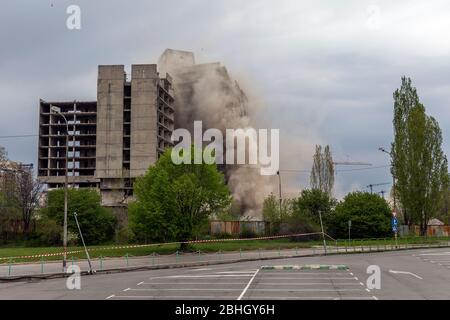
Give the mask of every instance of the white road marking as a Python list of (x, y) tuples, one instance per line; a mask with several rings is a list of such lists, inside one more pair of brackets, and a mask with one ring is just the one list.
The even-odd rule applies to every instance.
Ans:
[(260, 270), (261, 269), (257, 269), (255, 273), (254, 273), (252, 277), (245, 288), (244, 289), (241, 294), (238, 298), (237, 300), (241, 300), (243, 296), (244, 296), (254, 279)]
[(230, 271), (216, 272), (216, 274), (246, 274), (255, 272), (257, 270), (252, 270), (250, 271)]
[(272, 277), (270, 278), (264, 278), (267, 280), (354, 280), (355, 278), (356, 277), (350, 278), (338, 277), (333, 278), (333, 277), (326, 278), (308, 277), (310, 278), (300, 277), (280, 277), (274, 278), (276, 277)]
[(107, 300), (115, 297), (115, 295), (113, 294), (109, 296), (105, 299)]
[(200, 285), (210, 285), (208, 286), (215, 285), (219, 285), (217, 284), (224, 285), (242, 285), (246, 283), (239, 282), (226, 282), (222, 283), (214, 282), (150, 282), (144, 282), (140, 284), (143, 285)]
[(158, 299), (162, 300), (171, 299), (180, 299), (178, 300), (187, 299), (199, 300), (202, 299), (212, 299), (210, 298), (223, 300), (230, 299), (230, 296), (219, 296), (215, 297), (207, 296), (157, 296), (151, 295), (153, 296), (142, 295), (138, 295), (140, 296), (113, 296), (113, 298), (126, 299)]
[(270, 285), (271, 286), (303, 286), (317, 285), (319, 286), (324, 285), (337, 286), (335, 285), (344, 286), (359, 286), (359, 284), (357, 283), (325, 283), (327, 282), (319, 283), (274, 283), (263, 283), (259, 282), (258, 285), (259, 286), (263, 285), (264, 286)]
[(227, 277), (244, 278), (253, 276), (253, 274), (243, 274), (241, 275), (195, 275), (181, 275), (171, 276), (153, 277), (149, 279), (173, 279), (192, 278), (225, 278)]
[(411, 272), (403, 271), (401, 271), (389, 270), (390, 273), (397, 274), (404, 274), (411, 275), (419, 279), (423, 280), (423, 278)]
[(137, 286), (139, 286), (145, 283), (143, 281), (137, 284)]
[(201, 269), (196, 269), (190, 270), (191, 272), (206, 271), (214, 270), (211, 268), (199, 268)]
[(166, 288), (162, 289), (158, 288), (140, 288), (136, 289), (130, 289), (126, 291), (241, 291), (241, 289), (231, 289), (225, 288), (227, 289), (221, 288)]
[(131, 290), (131, 288), (127, 288), (122, 291), (126, 292), (128, 291)]
[(250, 291), (255, 292), (261, 291), (266, 292), (344, 292), (357, 291), (361, 292), (366, 290), (362, 289), (318, 289), (314, 288), (312, 289), (250, 289)]
[(371, 297), (375, 300), (377, 300), (379, 299), (375, 296)]
[(361, 282), (358, 283), (362, 286), (363, 286), (365, 285)]
[(450, 252), (440, 252), (438, 253), (424, 253), (418, 255), (420, 256), (446, 256), (450, 255)]

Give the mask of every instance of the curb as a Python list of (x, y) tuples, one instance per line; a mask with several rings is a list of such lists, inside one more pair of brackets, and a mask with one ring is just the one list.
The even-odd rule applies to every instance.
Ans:
[[(413, 248), (397, 248), (394, 250), (381, 250), (369, 252), (368, 251), (364, 252), (330, 252), (326, 255), (322, 253), (318, 254), (280, 256), (274, 257), (267, 257), (243, 259), (223, 260), (216, 260), (201, 262), (195, 262), (179, 264), (173, 264), (150, 266), (140, 266), (97, 270), (95, 274), (91, 274), (87, 271), (82, 271), (80, 275), (97, 275), (117, 273), (137, 271), (146, 271), (177, 268), (194, 267), (227, 264), (256, 261), (287, 259), (295, 258), (314, 257), (337, 255), (362, 254), (389, 252), (395, 252), (409, 250), (429, 249), (430, 247), (415, 247)], [(68, 277), (71, 274), (59, 273), (53, 273), (51, 274), (45, 274), (23, 275), (4, 277), (0, 277), (0, 283), (9, 282), (36, 281), (49, 279), (64, 278)], [(431, 247), (432, 248), (444, 248), (450, 246), (441, 246)], [(328, 265), (321, 265), (325, 268)], [(314, 264), (315, 269), (318, 266)], [(272, 266), (263, 266), (267, 268)], [(307, 265), (312, 267), (313, 265)]]
[(261, 266), (261, 270), (348, 270), (349, 268), (348, 266), (344, 265), (279, 265), (277, 266)]

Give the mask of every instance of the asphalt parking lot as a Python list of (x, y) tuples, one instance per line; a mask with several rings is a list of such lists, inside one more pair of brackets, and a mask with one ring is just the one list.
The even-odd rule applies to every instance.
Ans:
[(194, 269), (191, 274), (151, 277), (139, 283), (132, 287), (126, 288), (119, 293), (111, 295), (106, 299), (185, 299), (189, 300), (218, 299), (247, 300), (261, 300), (265, 299), (274, 300), (316, 300), (335, 300), (348, 299), (355, 300), (376, 299), (359, 279), (349, 270), (279, 270), (245, 269), (230, 271), (220, 271), (209, 268)]
[[(185, 300), (224, 300), (262, 300), (266, 299), (303, 300), (369, 300), (410, 299), (414, 300), (433, 299), (441, 299), (450, 300), (450, 248), (434, 248), (388, 252), (293, 258), (284, 258), (262, 261), (251, 261), (210, 266), (117, 273), (81, 277), (81, 290), (67, 290), (66, 279), (58, 279), (27, 282), (16, 282), (0, 283), (0, 299), (66, 299), (129, 300), (133, 299), (164, 300), (180, 299)], [(261, 266), (316, 265), (346, 265), (349, 269), (335, 270), (289, 270), (261, 269)], [(368, 287), (369, 266), (379, 266), (381, 283), (380, 289)]]

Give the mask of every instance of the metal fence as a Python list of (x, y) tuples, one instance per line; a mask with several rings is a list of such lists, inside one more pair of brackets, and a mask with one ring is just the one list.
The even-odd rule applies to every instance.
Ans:
[(221, 235), (225, 234), (234, 235), (240, 235), (244, 233), (251, 233), (255, 235), (264, 235), (268, 232), (270, 223), (265, 221), (222, 221), (216, 220), (210, 222), (210, 235)]

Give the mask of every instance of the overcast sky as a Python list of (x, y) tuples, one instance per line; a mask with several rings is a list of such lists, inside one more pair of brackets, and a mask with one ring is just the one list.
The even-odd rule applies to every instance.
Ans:
[[(267, 107), (263, 113), (272, 128), (281, 128), (284, 146), (293, 141), (305, 141), (300, 145), (330, 144), (336, 160), (367, 161), (377, 166), (389, 164), (386, 155), (376, 150), (380, 146), (389, 147), (392, 137), (392, 94), (399, 85), (402, 74), (411, 77), (428, 112), (438, 119), (444, 134), (445, 152), (449, 151), (450, 118), (447, 114), (450, 90), (450, 1), (354, 1), (242, 0), (134, 1), (114, 0), (64, 1), (52, 0), (3, 0), (0, 12), (0, 136), (38, 133), (38, 100), (95, 100), (97, 64), (156, 63), (161, 52), (167, 47), (195, 51), (199, 62), (220, 61), (226, 65), (231, 74), (248, 85), (253, 94), (257, 94)], [(388, 167), (372, 170), (337, 173), (337, 196), (373, 183), (391, 181)], [(17, 161), (36, 163), (38, 138), (0, 139), (0, 144), (7, 148), (10, 158)], [(71, 3), (81, 7), (81, 30), (69, 30), (66, 26), (66, 9)], [(298, 150), (300, 159), (293, 169), (309, 169), (313, 149)], [(297, 176), (301, 187), (308, 185), (308, 174)]]

